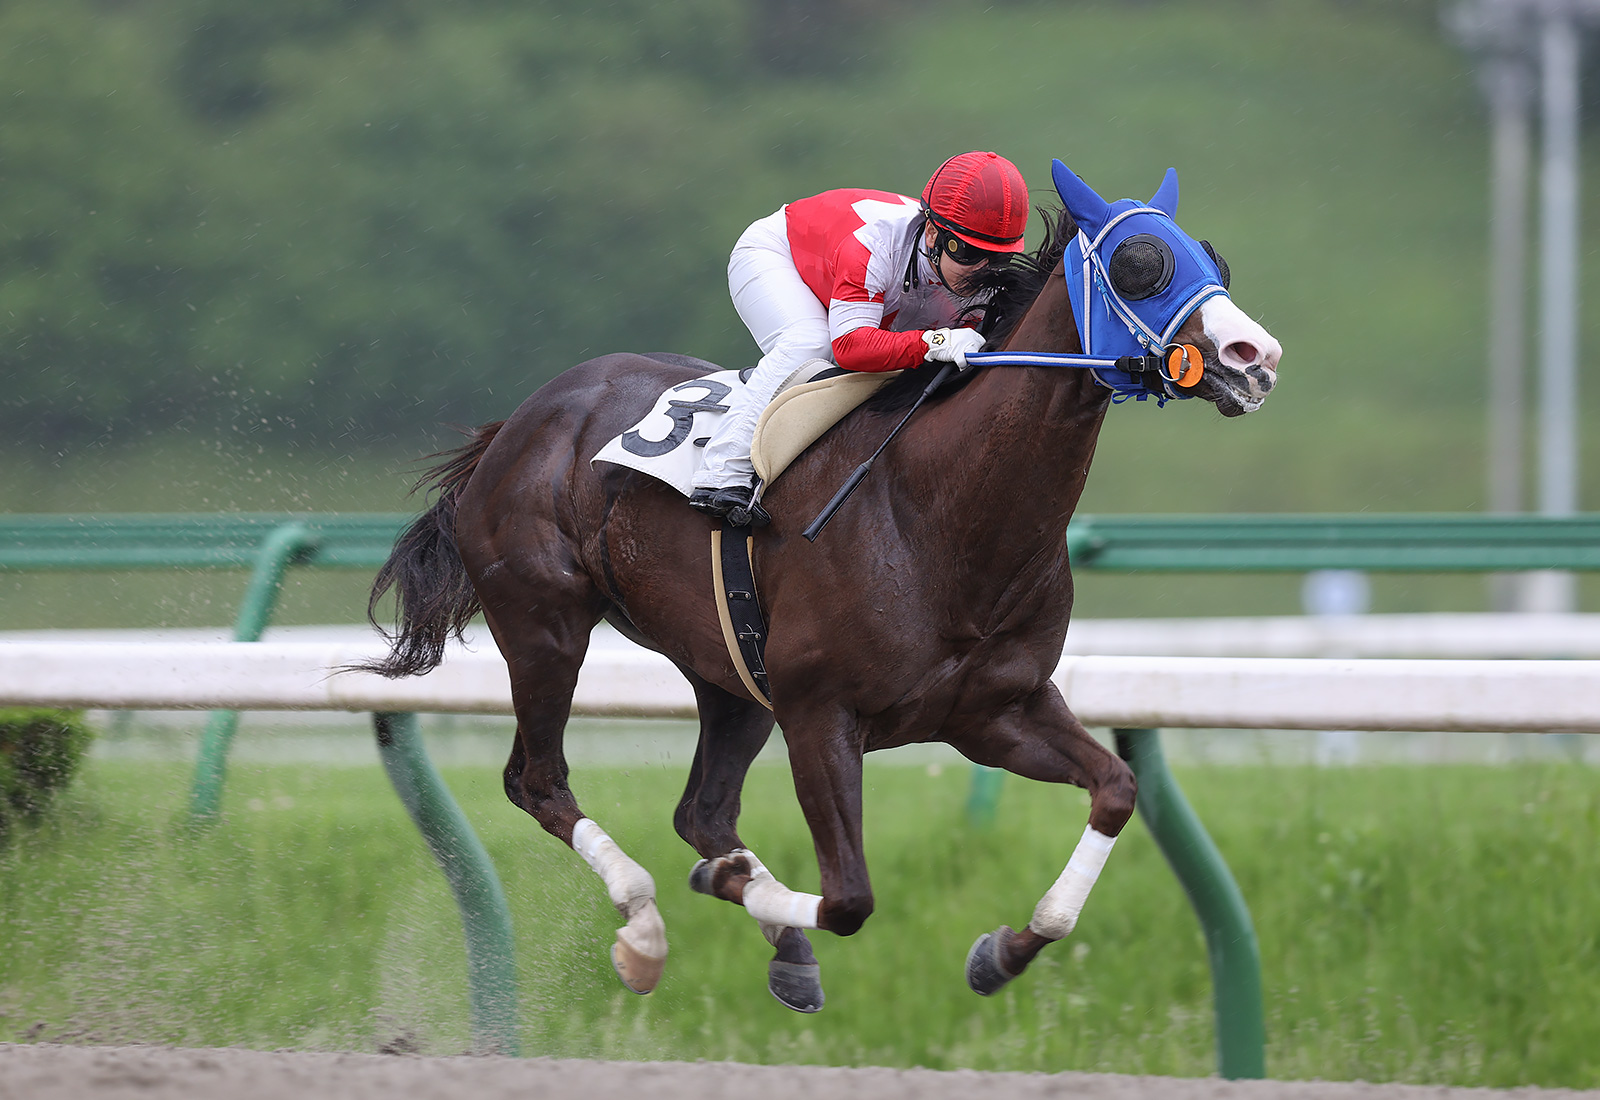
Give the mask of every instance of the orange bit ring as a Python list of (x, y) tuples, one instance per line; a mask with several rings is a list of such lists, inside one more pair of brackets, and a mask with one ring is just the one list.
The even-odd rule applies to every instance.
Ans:
[(1190, 344), (1174, 345), (1167, 354), (1165, 369), (1168, 377), (1179, 386), (1185, 388), (1192, 387), (1200, 381), (1204, 372), (1204, 362), (1202, 352), (1194, 345)]

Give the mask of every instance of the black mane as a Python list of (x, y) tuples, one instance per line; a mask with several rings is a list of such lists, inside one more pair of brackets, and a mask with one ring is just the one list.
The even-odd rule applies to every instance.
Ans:
[(985, 303), (968, 307), (961, 315), (964, 320), (979, 316), (978, 331), (986, 337), (986, 349), (994, 349), (1008, 336), (1037, 297), (1077, 231), (1075, 220), (1064, 208), (1056, 212), (1040, 206), (1037, 210), (1045, 222), (1046, 232), (1044, 242), (1031, 253), (1017, 256), (1009, 263), (980, 270), (971, 280), (976, 296), (988, 296)]

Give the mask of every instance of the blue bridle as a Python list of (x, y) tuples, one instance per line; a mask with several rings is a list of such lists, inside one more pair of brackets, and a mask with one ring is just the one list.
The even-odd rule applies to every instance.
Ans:
[[(1113, 392), (1113, 401), (1157, 399), (1158, 405), (1195, 396), (1164, 369), (1175, 333), (1192, 312), (1211, 297), (1227, 295), (1218, 261), (1174, 223), (1179, 195), (1177, 173), (1171, 167), (1149, 205), (1128, 198), (1109, 204), (1059, 160), (1053, 161), (1052, 175), (1056, 188), (1079, 230), (1064, 252), (1064, 272), (1084, 354), (1009, 352), (969, 353), (967, 363), (978, 366), (1068, 366), (1088, 369), (1096, 382)], [(1135, 289), (1118, 290), (1114, 270), (1127, 282), (1126, 266), (1116, 253), (1125, 243), (1142, 251), (1144, 281)], [(1150, 276), (1149, 262), (1158, 263), (1156, 276)]]

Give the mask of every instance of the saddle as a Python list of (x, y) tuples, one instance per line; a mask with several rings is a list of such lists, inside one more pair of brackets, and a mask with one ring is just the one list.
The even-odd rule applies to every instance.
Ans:
[[(771, 485), (793, 461), (828, 430), (902, 372), (843, 372), (827, 374), (783, 390), (769, 404), (758, 420), (752, 443), (751, 457), (755, 470), (765, 485)], [(801, 369), (823, 362), (813, 359)]]

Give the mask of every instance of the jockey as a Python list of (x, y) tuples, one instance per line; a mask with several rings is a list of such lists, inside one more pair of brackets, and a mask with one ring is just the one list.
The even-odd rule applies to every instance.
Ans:
[(793, 202), (752, 224), (739, 239), (729, 261), (729, 286), (735, 308), (764, 353), (747, 380), (728, 397), (729, 406), (706, 446), (689, 504), (719, 518), (738, 508), (750, 510), (753, 522), (766, 523), (766, 513), (752, 502), (755, 475), (749, 452), (761, 412), (799, 367), (811, 359), (827, 359), (847, 370), (881, 372), (914, 367), (924, 362), (953, 362), (964, 369), (966, 354), (980, 349), (985, 340), (971, 327), (956, 327), (962, 310), (977, 303), (966, 283), (978, 269), (1020, 252), (1029, 211), (1026, 184), (1013, 163), (991, 152), (973, 151), (953, 156), (936, 170), (917, 200), (899, 194), (865, 189), (834, 190)]

